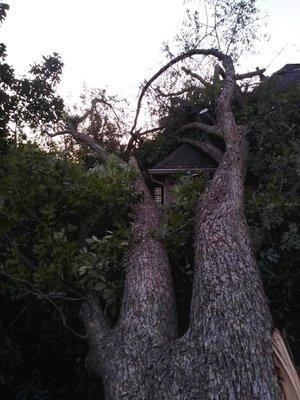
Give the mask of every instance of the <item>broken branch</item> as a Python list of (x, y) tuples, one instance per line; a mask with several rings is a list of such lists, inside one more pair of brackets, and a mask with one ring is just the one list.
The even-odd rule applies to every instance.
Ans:
[(197, 129), (203, 131), (207, 133), (212, 134), (221, 138), (223, 138), (223, 134), (221, 130), (218, 125), (210, 125), (199, 122), (192, 122), (190, 123), (185, 125), (179, 128), (175, 133), (177, 134), (183, 132), (187, 130), (193, 129)]

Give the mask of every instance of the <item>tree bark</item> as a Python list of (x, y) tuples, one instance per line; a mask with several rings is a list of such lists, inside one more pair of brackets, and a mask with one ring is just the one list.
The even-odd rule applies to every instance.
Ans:
[(244, 215), (244, 182), (246, 167), (247, 145), (245, 128), (237, 126), (230, 107), (235, 85), (233, 64), (229, 58), (225, 58), (224, 62), (226, 70), (225, 84), (217, 105), (218, 125), (222, 126), (226, 145), (226, 152), (209, 186), (199, 201), (197, 209), (195, 240), (195, 276), (191, 312), (191, 319), (188, 337), (196, 337), (202, 350), (202, 356), (206, 361), (206, 365), (202, 372), (203, 399), (280, 399), (272, 352), (271, 334), (272, 323), (260, 275), (251, 244), (250, 236)]
[(176, 313), (171, 276), (167, 255), (158, 235), (162, 219), (162, 215), (155, 204), (141, 176), (135, 181), (135, 190), (142, 196), (142, 200), (134, 209), (133, 243), (127, 259), (124, 296), (119, 321), (114, 329), (110, 330), (103, 319), (99, 305), (91, 298), (82, 310), (82, 318), (85, 324), (90, 347), (89, 365), (103, 379), (107, 400), (123, 399), (132, 400), (280, 400), (280, 393), (273, 362), (271, 336), (272, 323), (259, 272), (253, 252), (243, 209), (245, 166), (247, 151), (245, 128), (237, 125), (230, 107), (235, 85), (235, 74), (231, 59), (213, 50), (197, 50), (196, 54), (215, 54), (223, 64), (225, 72), (224, 85), (217, 104), (218, 127), (222, 129), (222, 135), (226, 143), (226, 151), (212, 180), (199, 200), (196, 213), (195, 240), (195, 272), (189, 329), (181, 339), (177, 334)]

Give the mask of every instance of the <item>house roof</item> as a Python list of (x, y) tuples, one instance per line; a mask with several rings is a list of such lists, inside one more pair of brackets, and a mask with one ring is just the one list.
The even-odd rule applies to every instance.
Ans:
[(276, 87), (280, 90), (284, 90), (288, 89), (288, 87), (292, 85), (292, 84), (297, 86), (300, 85), (300, 64), (287, 64), (279, 70), (274, 73), (273, 74), (267, 81), (274, 82), (275, 82)]
[(188, 144), (182, 144), (174, 151), (168, 156), (148, 171), (152, 174), (166, 174), (189, 170), (202, 170), (213, 169), (217, 168), (217, 163), (213, 160), (210, 157), (193, 146)]

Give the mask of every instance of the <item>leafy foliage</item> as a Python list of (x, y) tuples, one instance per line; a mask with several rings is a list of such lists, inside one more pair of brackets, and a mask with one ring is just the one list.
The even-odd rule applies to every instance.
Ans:
[[(28, 126), (33, 129), (42, 123), (55, 123), (60, 120), (63, 110), (63, 100), (55, 93), (55, 86), (60, 80), (63, 64), (57, 53), (43, 58), (41, 63), (32, 66), (27, 77), (18, 78), (15, 74), (14, 70), (6, 61), (6, 45), (0, 42), (0, 145), (0, 154), (6, 151), (8, 145), (12, 140), (17, 141), (17, 136), (25, 137), (23, 127)], [(7, 4), (0, 2), (0, 23), (5, 19), (8, 8)]]
[(285, 331), (290, 339), (291, 346), (296, 350), (299, 346), (300, 336), (296, 322), (299, 304), (299, 228), (300, 224), (299, 213), (299, 150), (300, 146), (299, 117), (300, 91), (295, 86), (286, 91), (278, 91), (276, 85), (262, 91), (263, 85), (258, 92), (254, 91), (241, 118), (251, 126), (251, 134), (250, 138), (251, 150), (248, 162), (247, 198), (246, 207), (247, 217), (251, 227), (263, 237), (259, 259), (268, 296), (276, 325)]
[(0, 247), (3, 263), (1, 264), (7, 274), (12, 275), (24, 292), (37, 286), (44, 293), (51, 291), (64, 292), (69, 285), (80, 292), (87, 288), (99, 291), (111, 305), (116, 302), (109, 297), (111, 286), (116, 285), (119, 289), (120, 271), (130, 232), (130, 206), (136, 199), (129, 184), (136, 174), (132, 170), (121, 166), (115, 158), (110, 158), (106, 166), (99, 166), (87, 172), (82, 166), (69, 163), (54, 154), (41, 152), (35, 145), (20, 145), (15, 151), (4, 158), (1, 164), (1, 174), (2, 184), (0, 189), (1, 203), (1, 218), (2, 222), (0, 230), (1, 242)]

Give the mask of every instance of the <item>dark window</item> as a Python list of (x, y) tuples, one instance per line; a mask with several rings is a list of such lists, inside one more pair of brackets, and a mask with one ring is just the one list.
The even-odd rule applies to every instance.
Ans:
[(155, 186), (154, 193), (154, 197), (156, 204), (161, 205), (163, 205), (163, 188), (159, 186), (157, 186), (156, 188)]

